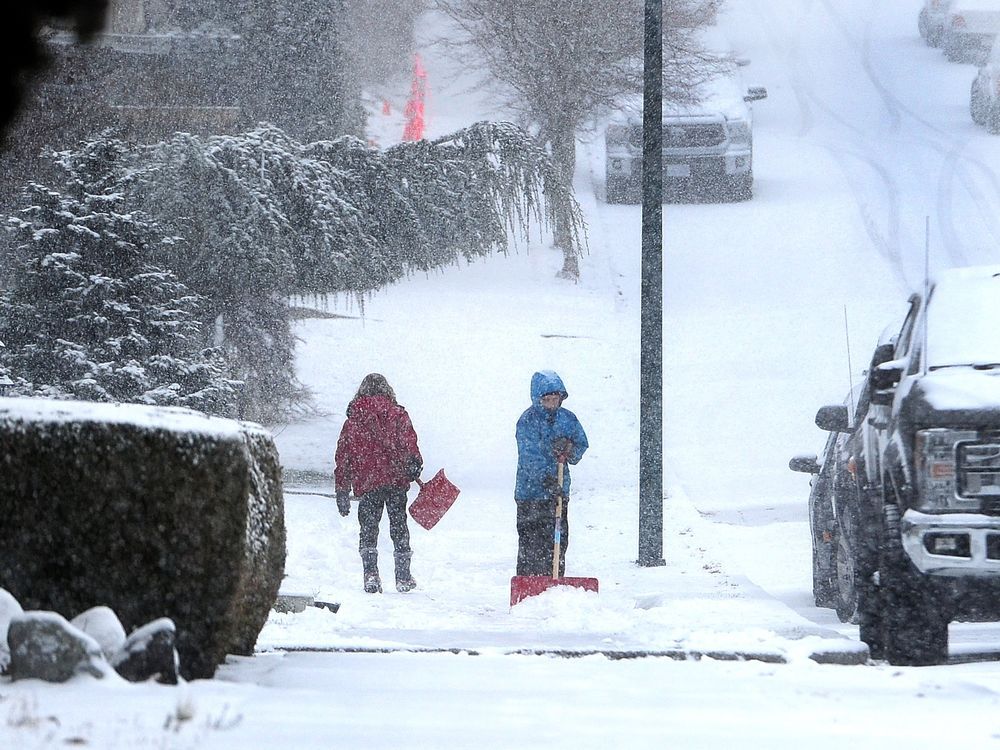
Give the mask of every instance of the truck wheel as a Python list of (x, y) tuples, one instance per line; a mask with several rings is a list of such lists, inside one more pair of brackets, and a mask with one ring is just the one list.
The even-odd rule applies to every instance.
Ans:
[(610, 177), (606, 177), (605, 202), (609, 204), (618, 204), (623, 202), (625, 189), (623, 180)]
[(865, 544), (866, 538), (856, 537), (857, 545), (855, 561), (855, 583), (857, 594), (857, 614), (860, 640), (868, 645), (871, 659), (884, 659), (883, 620), (883, 611), (880, 588), (875, 585), (874, 579), (878, 564), (877, 555), (874, 545)]
[[(844, 527), (838, 527), (836, 535), (835, 559), (836, 581), (836, 588), (835, 609), (838, 617), (843, 623), (857, 621), (858, 615), (857, 562), (855, 555), (848, 542), (849, 536)], [(843, 520), (849, 525), (853, 523), (849, 516)]]
[(899, 511), (895, 505), (885, 505), (883, 513), (883, 539), (880, 550), (879, 573), (881, 592), (884, 657), (890, 664), (912, 666), (941, 664), (948, 659), (948, 618), (943, 605), (934, 595), (933, 588), (922, 575), (913, 570), (902, 548), (899, 527)]
[(859, 598), (858, 616), (859, 622), (859, 639), (869, 647), (870, 657), (874, 659), (885, 659), (885, 653), (883, 637), (884, 630), (882, 617), (883, 611), (881, 604), (880, 590), (870, 581), (865, 582), (859, 582), (858, 590)]
[(983, 126), (987, 124), (988, 114), (987, 109), (980, 94), (978, 94), (975, 81), (972, 84), (970, 94), (970, 112), (971, 118), (976, 125)]
[(828, 572), (831, 568), (830, 563), (820, 560), (823, 550), (818, 550), (814, 547), (812, 554), (813, 559), (812, 570), (813, 583), (812, 587), (815, 606), (821, 608), (833, 608), (836, 603), (836, 581)]
[(752, 188), (753, 182), (753, 177), (752, 172), (748, 172), (742, 175), (738, 175), (727, 179), (726, 186), (726, 196), (729, 200), (738, 202), (751, 200), (753, 192)]

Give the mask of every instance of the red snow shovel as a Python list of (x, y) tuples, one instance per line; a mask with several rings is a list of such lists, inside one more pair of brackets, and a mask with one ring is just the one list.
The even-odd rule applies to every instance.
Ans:
[(418, 495), (409, 508), (409, 513), (418, 524), (428, 530), (437, 524), (459, 495), (460, 490), (446, 478), (443, 468), (436, 473), (432, 479), (426, 482), (416, 479), (420, 489)]
[(557, 466), (557, 482), (558, 486), (554, 530), (553, 555), (553, 565), (551, 577), (538, 575), (526, 576), (515, 576), (511, 578), (511, 585), (510, 606), (512, 607), (522, 600), (530, 596), (536, 595), (554, 586), (570, 586), (596, 592), (599, 590), (599, 582), (597, 578), (581, 577), (559, 577), (559, 572), (563, 491), (562, 493), (564, 464), (560, 461)]

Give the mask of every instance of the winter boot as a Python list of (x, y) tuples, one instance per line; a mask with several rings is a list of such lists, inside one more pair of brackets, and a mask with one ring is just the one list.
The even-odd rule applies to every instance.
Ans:
[(382, 593), (382, 588), (377, 565), (377, 549), (369, 548), (365, 548), (361, 550), (361, 555), (363, 564), (364, 586), (365, 593)]
[(413, 553), (408, 552), (406, 553), (396, 553), (394, 556), (395, 568), (396, 588), (398, 592), (405, 593), (410, 591), (417, 587), (417, 585), (410, 572), (410, 561)]

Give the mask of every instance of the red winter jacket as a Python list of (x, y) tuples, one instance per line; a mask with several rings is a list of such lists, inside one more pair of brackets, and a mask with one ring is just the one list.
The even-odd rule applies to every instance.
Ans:
[(335, 485), (338, 492), (353, 489), (355, 496), (359, 497), (373, 490), (388, 487), (408, 489), (415, 466), (418, 473), (422, 462), (416, 435), (406, 410), (384, 395), (357, 397), (348, 408), (348, 417), (343, 426), (337, 445), (335, 460)]

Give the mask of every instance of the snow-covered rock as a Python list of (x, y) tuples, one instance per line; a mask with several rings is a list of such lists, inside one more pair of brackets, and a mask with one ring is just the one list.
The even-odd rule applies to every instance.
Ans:
[(108, 606), (95, 606), (78, 615), (69, 623), (93, 638), (100, 646), (103, 654), (109, 661), (116, 655), (126, 642), (126, 633), (117, 615)]
[(135, 682), (155, 678), (160, 683), (176, 684), (178, 680), (179, 660), (175, 646), (176, 638), (176, 628), (174, 622), (168, 618), (160, 618), (138, 629), (131, 634), (111, 661), (116, 671), (127, 680)]
[(4, 589), (0, 588), (0, 674), (6, 670), (10, 660), (10, 653), (7, 640), (8, 627), (13, 617), (22, 614), (23, 610), (18, 602), (9, 592)]
[(101, 651), (101, 647), (95, 640), (72, 625), (60, 615), (53, 612), (33, 611), (13, 616), (8, 629), (8, 641), (11, 653), (9, 671), (14, 680), (31, 678), (54, 682), (63, 682), (79, 674), (88, 674), (101, 679), (112, 672)]

